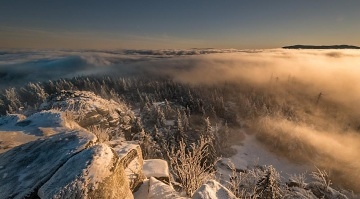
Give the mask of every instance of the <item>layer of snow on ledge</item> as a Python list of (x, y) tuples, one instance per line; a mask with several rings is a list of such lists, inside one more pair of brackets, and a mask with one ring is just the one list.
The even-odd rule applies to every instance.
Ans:
[(192, 199), (237, 199), (237, 197), (226, 188), (216, 181), (214, 180), (210, 180), (201, 186), (193, 195)]
[(161, 177), (169, 177), (169, 170), (168, 165), (166, 161), (161, 159), (147, 159), (149, 160), (144, 160), (143, 171), (144, 174), (147, 178), (152, 177), (160, 178)]

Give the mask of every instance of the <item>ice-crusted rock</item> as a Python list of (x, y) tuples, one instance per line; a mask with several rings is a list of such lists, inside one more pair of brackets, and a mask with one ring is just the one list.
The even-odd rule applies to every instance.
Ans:
[(192, 197), (192, 199), (236, 199), (237, 197), (225, 187), (218, 182), (214, 180), (210, 180), (204, 184), (199, 188), (196, 190)]
[(92, 145), (92, 143), (96, 142), (96, 137), (91, 133), (84, 131), (70, 131), (56, 134), (52, 136), (42, 138), (16, 147), (4, 153), (0, 154), (0, 198), (19, 198), (32, 197), (37, 195), (37, 190), (69, 159), (76, 154)]
[(112, 151), (110, 147), (104, 144), (99, 144), (84, 150), (71, 158), (67, 162), (39, 189), (38, 194), (41, 198), (118, 198), (133, 198), (122, 163), (115, 153)]
[(145, 177), (142, 170), (144, 162), (140, 146), (135, 142), (127, 141), (126, 142), (119, 140), (113, 140), (109, 142), (108, 143), (116, 153), (125, 169), (125, 173), (129, 181), (130, 189), (133, 190), (139, 186), (143, 181)]
[(131, 130), (131, 124), (134, 118), (134, 113), (128, 108), (126, 104), (116, 102), (112, 100), (107, 100), (100, 97), (91, 92), (85, 91), (61, 91), (60, 93), (49, 96), (46, 102), (43, 103), (39, 108), (43, 110), (56, 109), (63, 111), (69, 111), (71, 116), (78, 122), (81, 127), (87, 128), (90, 126), (100, 126), (101, 128), (116, 127), (120, 127), (120, 131), (121, 130), (125, 132)]
[(165, 160), (159, 159), (147, 159), (149, 160), (144, 160), (143, 171), (144, 175), (148, 178), (153, 177), (165, 183), (169, 184), (170, 182), (170, 177), (169, 171), (168, 164)]

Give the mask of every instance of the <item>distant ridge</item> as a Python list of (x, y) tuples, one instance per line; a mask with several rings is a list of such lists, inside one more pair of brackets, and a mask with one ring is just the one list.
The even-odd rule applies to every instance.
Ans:
[(360, 49), (360, 47), (356, 46), (348, 45), (330, 45), (326, 46), (324, 45), (320, 46), (312, 45), (294, 45), (290, 46), (285, 46), (281, 48), (288, 49)]

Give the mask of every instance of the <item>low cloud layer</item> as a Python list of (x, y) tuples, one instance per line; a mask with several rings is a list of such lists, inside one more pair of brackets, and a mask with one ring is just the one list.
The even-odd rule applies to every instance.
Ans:
[(172, 77), (178, 81), (193, 84), (215, 84), (223, 82), (245, 82), (259, 86), (267, 86), (272, 79), (281, 82), (295, 80), (315, 95), (321, 92), (329, 99), (353, 106), (360, 100), (360, 50), (286, 50), (282, 49), (241, 51), (232, 49), (225, 50), (211, 49), (192, 49), (190, 50), (130, 50), (106, 51), (0, 51), (0, 82), (2, 86), (11, 86), (29, 81), (41, 81), (85, 75), (108, 74), (118, 73), (123, 75), (137, 73), (152, 75), (164, 75)]

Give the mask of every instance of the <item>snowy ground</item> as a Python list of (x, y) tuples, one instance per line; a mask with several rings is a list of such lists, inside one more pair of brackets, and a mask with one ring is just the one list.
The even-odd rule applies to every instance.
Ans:
[[(296, 163), (291, 162), (284, 157), (280, 157), (276, 154), (272, 152), (256, 139), (255, 135), (245, 134), (245, 137), (240, 144), (232, 146), (236, 151), (236, 154), (228, 158), (222, 159), (222, 163), (226, 165), (230, 161), (235, 165), (236, 169), (241, 170), (245, 170), (250, 167), (258, 165), (273, 165), (284, 179), (288, 179), (290, 174), (297, 174), (312, 170), (310, 166), (305, 164), (301, 165)], [(226, 176), (230, 174), (229, 170), (224, 166), (220, 166), (217, 171)]]

